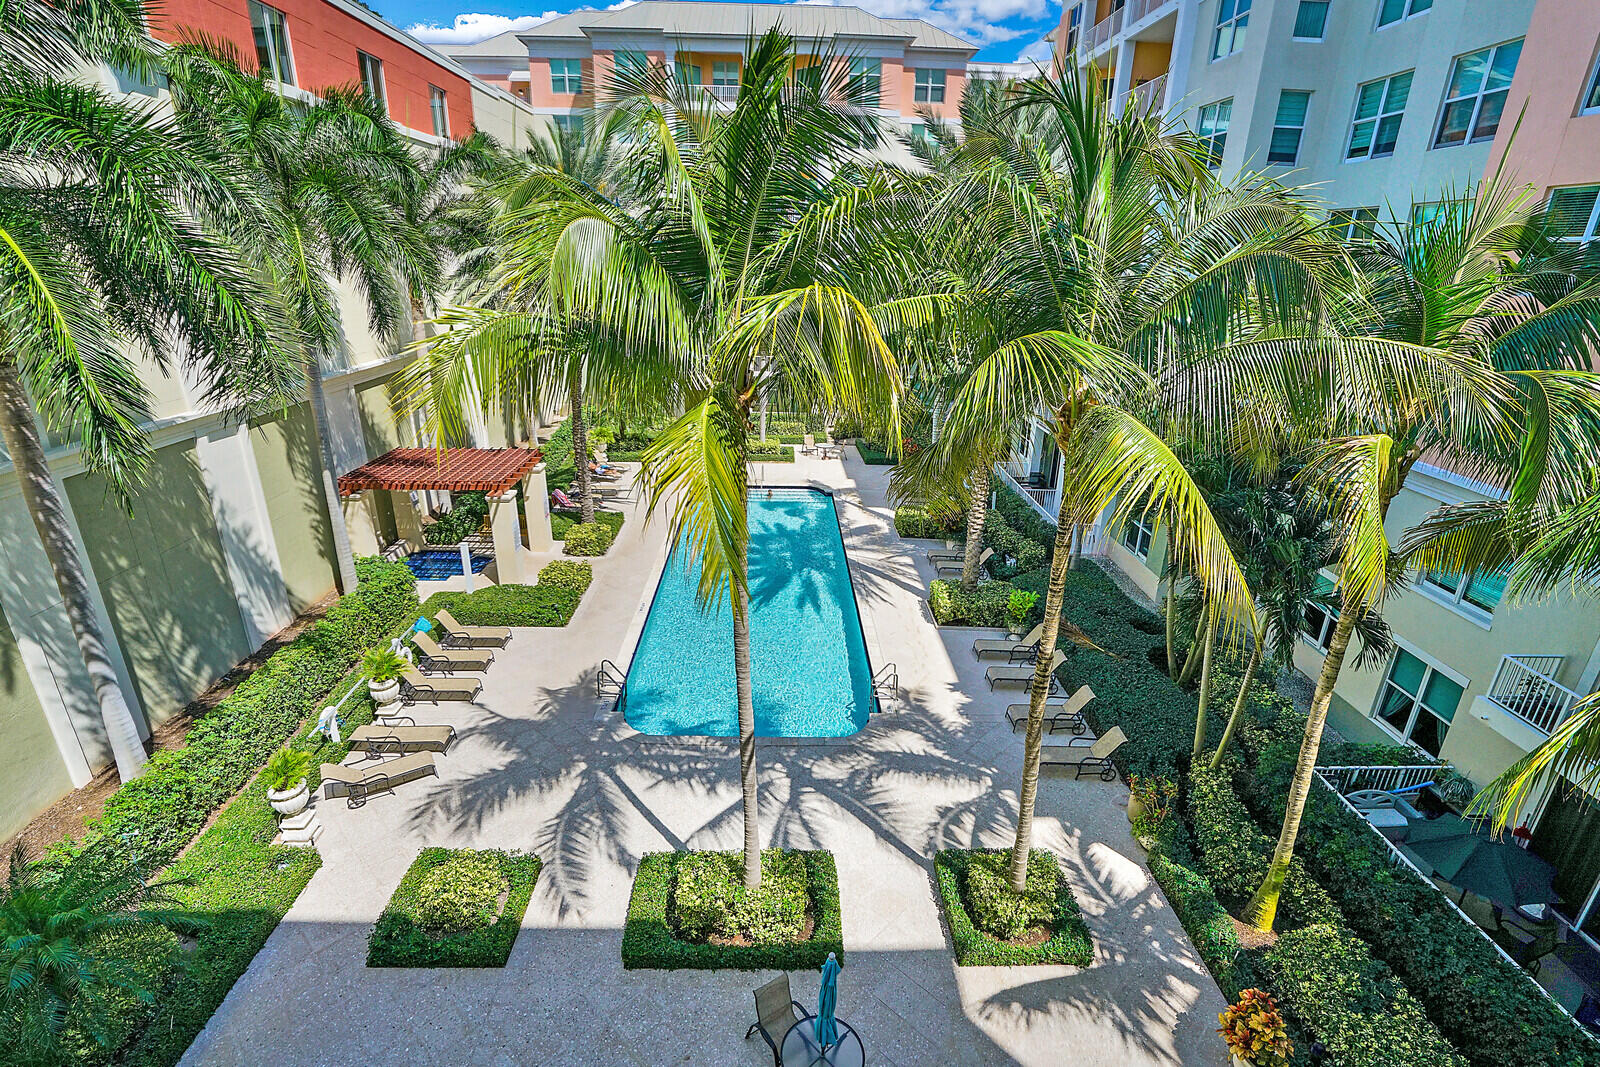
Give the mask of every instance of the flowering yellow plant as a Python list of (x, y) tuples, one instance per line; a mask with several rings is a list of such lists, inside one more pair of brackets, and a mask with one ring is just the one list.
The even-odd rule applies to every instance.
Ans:
[(1218, 1028), (1234, 1055), (1254, 1067), (1287, 1067), (1293, 1047), (1275, 999), (1263, 990), (1252, 988), (1241, 992), (1239, 1000), (1218, 1016), (1222, 1025)]

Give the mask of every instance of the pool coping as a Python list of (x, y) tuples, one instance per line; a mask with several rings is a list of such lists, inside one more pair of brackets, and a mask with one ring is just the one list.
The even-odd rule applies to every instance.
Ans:
[[(619, 696), (602, 700), (593, 718), (597, 724), (613, 728), (616, 741), (702, 748), (730, 748), (736, 752), (740, 738), (736, 736), (646, 734), (635, 729), (626, 721)], [(764, 483), (753, 488), (807, 489), (823, 493), (833, 501), (840, 540), (870, 678), (876, 677), (867, 629), (867, 619), (857, 594), (847, 536), (839, 509), (840, 500), (862, 507), (859, 494), (810, 478), (805, 484), (783, 483)], [(649, 612), (652, 607), (671, 554), (670, 541), (664, 537), (655, 550), (653, 562), (646, 572), (655, 578), (647, 583), (624, 635), (617, 660), (613, 661), (626, 675), (631, 669)], [(836, 747), (850, 744), (887, 710), (875, 687), (872, 694), (873, 706), (866, 723), (853, 733), (839, 737), (795, 736), (757, 736), (758, 743), (774, 743), (790, 747)]]

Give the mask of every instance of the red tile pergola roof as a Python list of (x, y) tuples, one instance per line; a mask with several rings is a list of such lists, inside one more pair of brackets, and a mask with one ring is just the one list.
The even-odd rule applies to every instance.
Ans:
[(513, 489), (541, 459), (537, 450), (513, 448), (492, 449), (472, 448), (426, 448), (397, 448), (341, 476), (337, 482), (341, 497), (369, 489), (404, 491), (415, 490), (484, 491), (494, 495)]

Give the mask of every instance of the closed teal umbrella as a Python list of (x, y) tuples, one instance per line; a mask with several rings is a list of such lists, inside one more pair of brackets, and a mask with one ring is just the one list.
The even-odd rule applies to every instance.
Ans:
[(838, 1043), (838, 1034), (835, 1018), (837, 995), (837, 978), (840, 968), (834, 953), (830, 952), (821, 969), (821, 981), (818, 998), (818, 1008), (814, 1023), (814, 1037), (824, 1051)]

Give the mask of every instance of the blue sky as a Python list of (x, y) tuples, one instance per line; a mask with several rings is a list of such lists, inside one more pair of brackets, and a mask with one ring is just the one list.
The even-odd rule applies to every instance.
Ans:
[[(978, 60), (1011, 61), (1026, 53), (1025, 58), (1043, 59), (1049, 52), (1039, 47), (1038, 41), (1060, 21), (1060, 0), (856, 0), (857, 5), (881, 16), (896, 18), (921, 18), (981, 46)], [(548, 7), (536, 2), (529, 4), (508, 0), (465, 0), (469, 8), (442, 7), (437, 0), (372, 0), (383, 16), (422, 40), (440, 44), (473, 42), (511, 29), (525, 29), (545, 19), (583, 7), (604, 6), (591, 3), (566, 3)], [(826, 3), (830, 0), (804, 0), (809, 3)]]

